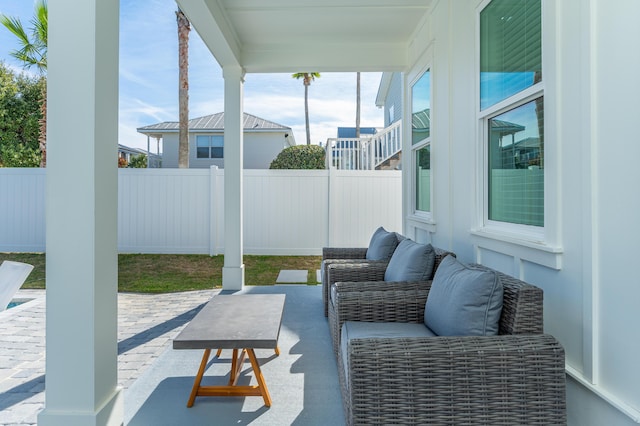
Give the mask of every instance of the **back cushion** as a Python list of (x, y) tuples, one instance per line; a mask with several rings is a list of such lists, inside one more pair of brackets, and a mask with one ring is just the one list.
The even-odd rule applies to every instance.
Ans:
[(417, 243), (409, 239), (403, 239), (398, 245), (390, 260), (384, 276), (384, 281), (426, 281), (431, 276), (435, 261), (435, 252), (433, 248), (430, 244), (425, 245)]
[(366, 255), (366, 259), (371, 260), (379, 260), (386, 261), (390, 259), (398, 243), (398, 242), (395, 232), (387, 232), (383, 227), (379, 227), (372, 236)]
[(447, 256), (441, 262), (435, 274), (425, 307), (424, 321), (426, 326), (439, 336), (473, 336), (496, 335), (499, 329), (499, 321), (502, 309), (503, 297), (503, 287), (496, 272), (476, 269), (463, 264), (452, 256)]

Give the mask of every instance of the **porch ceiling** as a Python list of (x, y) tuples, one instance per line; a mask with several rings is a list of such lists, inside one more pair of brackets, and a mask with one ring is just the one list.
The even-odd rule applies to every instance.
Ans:
[(415, 31), (421, 26), (433, 0), (185, 0), (176, 0), (221, 66), (241, 66), (248, 72), (400, 71), (406, 68), (410, 42)]

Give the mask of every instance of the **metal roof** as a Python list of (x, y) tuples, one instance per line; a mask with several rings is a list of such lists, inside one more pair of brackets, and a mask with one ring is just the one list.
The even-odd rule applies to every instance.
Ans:
[[(189, 120), (189, 132), (206, 131), (224, 131), (224, 112), (219, 113), (200, 117)], [(292, 130), (291, 128), (274, 122), (263, 119), (247, 113), (244, 113), (243, 127), (245, 131)], [(179, 122), (170, 121), (150, 125), (138, 128), (137, 131), (144, 134), (170, 133), (179, 131)]]

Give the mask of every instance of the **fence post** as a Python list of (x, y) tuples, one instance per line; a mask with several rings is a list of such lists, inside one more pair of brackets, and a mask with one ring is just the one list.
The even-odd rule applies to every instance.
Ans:
[(209, 193), (209, 229), (210, 233), (209, 244), (209, 252), (210, 256), (218, 256), (218, 251), (217, 227), (218, 222), (217, 219), (219, 215), (219, 198), (217, 193), (218, 183), (217, 181), (218, 177), (218, 166), (212, 165), (214, 166), (210, 166)]
[(327, 223), (326, 221), (327, 230), (326, 247), (333, 247), (332, 231), (333, 217), (332, 211), (333, 211), (332, 207), (333, 203), (332, 199), (334, 190), (335, 178), (335, 173), (338, 171), (334, 168), (330, 168), (328, 171), (328, 179), (327, 202), (327, 209), (326, 213)]

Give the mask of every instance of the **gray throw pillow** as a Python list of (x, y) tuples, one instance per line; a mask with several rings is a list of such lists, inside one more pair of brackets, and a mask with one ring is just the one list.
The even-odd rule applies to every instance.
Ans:
[(379, 227), (372, 236), (366, 255), (366, 260), (379, 260), (386, 261), (390, 259), (398, 243), (397, 238), (395, 233), (386, 231), (383, 227)]
[(429, 292), (425, 307), (424, 321), (426, 326), (439, 336), (475, 336), (494, 335), (498, 334), (503, 301), (503, 287), (497, 272), (476, 269), (463, 264), (452, 256), (447, 256), (442, 261), (436, 271), (431, 288)]
[(433, 248), (430, 244), (420, 244), (408, 239), (403, 239), (398, 245), (391, 258), (385, 272), (384, 281), (426, 281), (431, 276), (435, 261), (435, 252)]

